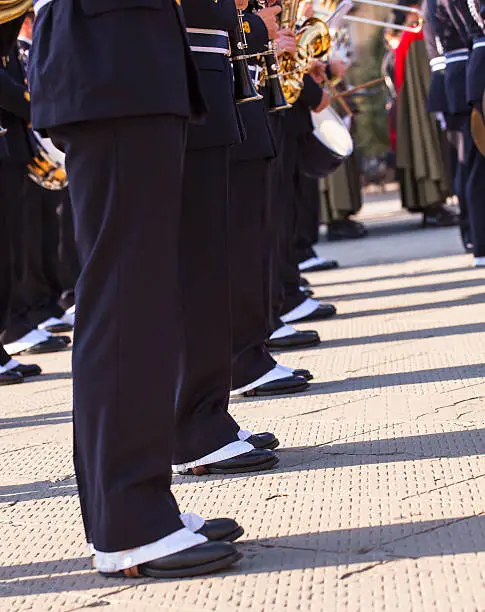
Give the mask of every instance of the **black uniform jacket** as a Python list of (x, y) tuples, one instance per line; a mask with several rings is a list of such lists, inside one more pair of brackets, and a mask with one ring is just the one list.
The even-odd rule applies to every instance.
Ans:
[(204, 109), (196, 72), (189, 49), (181, 12), (175, 0), (54, 0), (40, 9), (34, 27), (34, 42), (30, 57), (30, 84), (33, 107), (32, 117), (35, 128), (44, 128), (86, 120), (156, 114), (171, 114), (186, 117), (200, 115)]
[(32, 158), (33, 153), (31, 135), (28, 125), (30, 118), (30, 104), (26, 95), (27, 90), (24, 73), (18, 57), (16, 46), (5, 61), (5, 67), (0, 63), (0, 124), (8, 130), (7, 134), (0, 136), (2, 144), (0, 148), (0, 159), (7, 158), (11, 161), (28, 163)]
[[(276, 157), (276, 151), (272, 133), (269, 122), (268, 113), (264, 99), (242, 104), (238, 107), (247, 139), (240, 145), (231, 148), (231, 161), (241, 161), (259, 159), (270, 159)], [(266, 27), (262, 19), (253, 13), (246, 13), (244, 18), (246, 37), (248, 48), (248, 55), (264, 51), (268, 42), (268, 35)], [(264, 89), (259, 93), (264, 94)]]
[[(196, 52), (192, 55), (199, 72), (202, 90), (208, 109), (208, 113), (204, 123), (190, 126), (187, 145), (187, 149), (200, 149), (230, 145), (241, 142), (241, 136), (240, 121), (235, 103), (232, 70), (228, 57), (219, 53)], [(222, 30), (234, 33), (239, 26), (234, 0), (181, 0), (186, 22), (188, 28)]]
[(467, 81), (467, 96), (470, 103), (482, 109), (482, 101), (485, 91), (485, 29), (483, 20), (485, 19), (485, 0), (475, 0), (475, 5), (477, 10), (481, 16), (482, 20), (480, 24), (476, 24), (476, 19), (473, 19), (473, 28), (471, 32), (474, 44), (480, 45), (473, 49), (468, 66)]
[(446, 97), (445, 78), (444, 59), (441, 61), (437, 60), (443, 55), (444, 50), (443, 45), (438, 35), (438, 28), (436, 20), (437, 14), (437, 0), (427, 0), (422, 6), (425, 16), (423, 31), (428, 57), (436, 63), (436, 67), (431, 61), (431, 76), (428, 94), (428, 111), (431, 113), (448, 113), (448, 107)]

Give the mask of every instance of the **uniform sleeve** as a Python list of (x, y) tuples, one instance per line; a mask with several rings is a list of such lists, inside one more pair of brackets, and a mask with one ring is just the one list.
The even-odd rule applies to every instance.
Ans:
[(300, 98), (301, 102), (313, 110), (319, 105), (322, 99), (322, 90), (320, 86), (313, 79), (310, 75), (305, 75), (303, 82), (303, 89)]
[(27, 89), (13, 80), (6, 70), (0, 67), (0, 109), (11, 113), (29, 122), (30, 120), (30, 103), (27, 95)]
[(248, 13), (244, 15), (243, 24), (245, 34), (248, 47), (248, 53), (252, 54), (264, 51), (269, 40), (267, 30), (263, 20), (256, 14), (252, 13)]
[(437, 47), (436, 36), (434, 29), (433, 19), (434, 15), (431, 14), (429, 3), (425, 0), (422, 6), (422, 10), (425, 17), (423, 27), (423, 32), (427, 53), (430, 60), (440, 56), (440, 54)]
[[(485, 0), (480, 0), (480, 13), (483, 19), (485, 20)], [(484, 29), (484, 35), (485, 33), (485, 27)]]

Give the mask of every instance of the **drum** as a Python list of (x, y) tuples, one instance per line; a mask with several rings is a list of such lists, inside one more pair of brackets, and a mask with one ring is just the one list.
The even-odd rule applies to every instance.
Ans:
[(301, 157), (301, 167), (304, 174), (313, 178), (324, 178), (336, 170), (353, 152), (353, 140), (344, 122), (332, 107), (328, 107), (319, 113), (312, 113), (313, 131), (304, 144)]
[(33, 134), (36, 146), (36, 152), (31, 162), (28, 166), (28, 175), (34, 182), (46, 189), (53, 190), (60, 190), (66, 187), (68, 183), (65, 167), (65, 154), (55, 147), (50, 139), (44, 138), (37, 132), (33, 130)]

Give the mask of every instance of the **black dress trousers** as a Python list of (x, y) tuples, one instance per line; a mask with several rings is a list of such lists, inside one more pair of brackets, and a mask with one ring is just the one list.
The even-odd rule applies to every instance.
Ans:
[(231, 386), (231, 329), (228, 224), (228, 192), (229, 146), (204, 148), (186, 151), (183, 185), (182, 228), (179, 247), (182, 299), (183, 305), (185, 353), (177, 401), (176, 418), (176, 441), (174, 455), (174, 464), (186, 463), (198, 459), (236, 440), (239, 427), (228, 413), (229, 394)]
[(279, 269), (280, 281), (283, 287), (283, 301), (280, 306), (280, 314), (284, 314), (292, 310), (305, 301), (306, 297), (299, 289), (300, 281), (300, 275), (298, 267), (298, 258), (296, 246), (298, 221), (297, 210), (298, 203), (296, 189), (298, 177), (298, 168), (299, 138), (301, 126), (301, 110), (298, 105), (285, 114), (285, 140), (283, 152), (283, 160), (281, 194), (282, 215), (281, 220), (282, 224), (280, 232), (281, 239), (280, 248), (280, 264)]
[(473, 253), (475, 257), (485, 257), (485, 158), (479, 151), (475, 145), (471, 133), (470, 122), (466, 121), (464, 128), (465, 156), (467, 172), (467, 179), (466, 199), (468, 210), (468, 217), (470, 225), (473, 248)]
[(60, 228), (59, 251), (60, 273), (60, 279), (63, 291), (59, 302), (64, 311), (70, 308), (75, 304), (75, 295), (74, 288), (80, 272), (79, 258), (75, 241), (72, 210), (72, 206), (68, 190), (65, 190), (60, 209)]
[(268, 326), (269, 290), (267, 278), (270, 264), (267, 251), (268, 233), (268, 205), (271, 195), (271, 159), (255, 159), (242, 161), (232, 161), (230, 168), (230, 232), (229, 236), (231, 259), (231, 302), (233, 314), (232, 336), (233, 344), (233, 357), (232, 388), (236, 389), (258, 379), (272, 369), (276, 364), (265, 347), (265, 342), (271, 332)]
[[(83, 122), (55, 128), (51, 133), (54, 140), (65, 147), (79, 254), (83, 268), (76, 287), (76, 335), (73, 354), (75, 465), (87, 536), (98, 551), (111, 552), (138, 547), (155, 541), (183, 527), (170, 489), (174, 436), (175, 407), (184, 336), (179, 285), (179, 260), (183, 158), (186, 135), (186, 119), (171, 115), (146, 116)], [(156, 323), (148, 332), (139, 325), (140, 299), (148, 290)]]
[(312, 178), (305, 175), (300, 170), (297, 176), (296, 187), (297, 211), (297, 230), (296, 245), (298, 262), (300, 263), (314, 256), (313, 247), (319, 240), (320, 210), (320, 205), (318, 185), (318, 179)]
[(9, 362), (11, 358), (6, 352), (2, 344), (0, 342), (0, 366), (4, 366)]
[(21, 282), (23, 271), (25, 267), (25, 252), (23, 248), (22, 198), (25, 185), (25, 164), (18, 162), (10, 162), (4, 160), (0, 162), (0, 316), (0, 341), (4, 344), (12, 342), (32, 331), (32, 326), (28, 320), (29, 308), (23, 297)]
[(26, 177), (24, 192), (22, 200), (22, 230), (23, 266), (21, 282), (21, 289), (24, 301), (29, 305), (29, 322), (35, 327), (50, 317), (62, 317), (64, 310), (57, 304), (63, 290), (60, 282), (58, 249), (59, 241), (59, 220), (57, 210), (63, 198), (63, 191), (52, 191), (43, 188)]

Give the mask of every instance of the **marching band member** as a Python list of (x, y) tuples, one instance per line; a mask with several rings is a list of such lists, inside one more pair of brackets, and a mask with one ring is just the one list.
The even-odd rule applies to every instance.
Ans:
[(280, 293), (279, 314), (281, 320), (285, 325), (297, 322), (317, 321), (329, 318), (336, 314), (336, 308), (330, 304), (324, 304), (307, 296), (300, 288), (300, 274), (296, 249), (297, 237), (297, 206), (296, 183), (299, 170), (298, 158), (300, 142), (312, 129), (309, 109), (319, 112), (329, 105), (329, 97), (317, 82), (324, 67), (321, 62), (315, 61), (310, 73), (305, 75), (303, 89), (299, 99), (290, 110), (286, 111), (284, 121), (283, 168), (283, 179), (279, 193), (284, 211), (280, 233), (281, 246), (279, 274), (277, 280), (282, 288)]
[[(183, 178), (182, 205), (182, 225), (180, 254), (185, 332), (184, 372), (181, 377), (176, 410), (176, 442), (174, 452), (174, 472), (192, 474), (249, 472), (273, 468), (279, 459), (270, 449), (278, 442), (271, 433), (255, 434), (241, 430), (228, 411), (232, 363), (230, 286), (230, 259), (228, 226), (230, 146), (240, 144), (243, 136), (234, 97), (232, 71), (227, 55), (228, 35), (212, 34), (214, 30), (238, 34), (239, 24), (234, 0), (184, 0), (183, 6), (189, 38), (208, 111), (205, 124), (189, 126), (187, 149)], [(245, 8), (248, 0), (240, 0), (239, 9)]]
[[(243, 143), (232, 148), (230, 170), (230, 237), (229, 242), (231, 278), (232, 332), (233, 350), (232, 381), (233, 395), (280, 395), (304, 390), (309, 386), (305, 377), (311, 375), (306, 372), (296, 372), (278, 364), (271, 356), (265, 343), (269, 332), (267, 323), (270, 298), (270, 235), (271, 167), (276, 153), (265, 102), (261, 99), (239, 105), (239, 109), (247, 138)], [(257, 13), (245, 13), (244, 24), (249, 54), (265, 52), (269, 40), (276, 38), (278, 27), (275, 19), (281, 8), (277, 6), (262, 9)], [(253, 63), (254, 72), (257, 64)]]
[[(72, 327), (63, 324), (59, 327), (42, 326), (46, 329), (37, 329), (38, 325), (63, 312), (56, 304), (58, 296), (47, 279), (52, 278), (55, 285), (57, 264), (55, 235), (57, 226), (56, 211), (56, 196), (37, 185), (27, 176), (27, 165), (31, 162), (33, 155), (32, 133), (29, 126), (30, 118), (30, 105), (25, 71), (20, 52), (25, 43), (21, 40), (5, 58), (0, 70), (0, 111), (1, 123), (9, 130), (1, 137), (0, 152), (0, 213), (2, 217), (2, 237), (0, 244), (1, 277), (0, 290), (0, 338), (8, 354), (30, 353), (34, 354), (62, 350), (71, 339), (64, 337), (53, 337), (49, 330), (66, 331)], [(22, 32), (29, 34), (25, 25)], [(54, 323), (62, 323), (55, 318)]]
[[(479, 60), (480, 56), (480, 45), (483, 29), (477, 22), (480, 18), (477, 7), (474, 16), (470, 9), (471, 5), (468, 0), (437, 0), (437, 8), (435, 22), (438, 35), (443, 45), (446, 59), (445, 82), (446, 99), (452, 120), (457, 123), (463, 135), (464, 147), (464, 158), (461, 179), (461, 188), (465, 195), (471, 232), (471, 239), (475, 265), (480, 267), (485, 256), (485, 208), (483, 204), (483, 193), (485, 169), (485, 159), (476, 146), (471, 133), (470, 112), (474, 104), (480, 104), (481, 84), (484, 84)], [(471, 56), (469, 52), (470, 47), (474, 47)]]
[[(186, 322), (192, 330), (183, 284), (188, 274), (199, 275), (185, 252), (194, 245), (184, 242), (190, 232), (185, 225), (194, 212), (185, 210), (189, 185), (182, 185), (188, 118), (200, 119), (206, 111), (179, 7), (170, 0), (41, 0), (35, 3), (37, 15), (30, 67), (30, 78), (34, 128), (46, 130), (66, 155), (77, 242), (82, 269), (76, 288), (76, 342), (73, 350), (75, 466), (87, 539), (94, 548), (97, 570), (107, 576), (187, 577), (231, 566), (241, 556), (231, 543), (210, 539), (241, 532), (233, 520), (223, 534), (207, 522), (183, 520), (171, 491), (172, 461), (183, 443), (191, 454), (197, 442), (210, 447), (212, 433), (224, 442), (237, 436), (237, 427), (226, 417), (221, 432), (183, 428), (181, 421), (188, 413), (175, 414), (179, 393), (187, 393), (192, 361), (184, 359)], [(148, 288), (157, 323), (149, 335), (140, 333), (138, 324), (139, 298)], [(201, 13), (213, 16), (215, 25), (228, 26), (226, 2), (207, 2), (199, 3)], [(206, 88), (225, 74), (225, 58), (215, 59), (208, 53)], [(215, 400), (213, 414), (207, 414), (210, 427), (227, 407)], [(198, 397), (211, 392), (211, 384), (204, 381)], [(224, 378), (220, 401), (224, 402), (229, 385)], [(196, 160), (189, 157), (186, 173)], [(226, 134), (218, 144), (225, 149)], [(194, 132), (191, 136), (192, 151), (196, 143)], [(212, 354), (208, 345), (203, 359)], [(220, 221), (204, 218), (206, 224)]]
[[(467, 71), (467, 85), (466, 90), (468, 102), (483, 116), (484, 111), (483, 106), (485, 91), (485, 6), (483, 0), (469, 0), (463, 8), (463, 12), (467, 17), (469, 36), (472, 48)], [(474, 262), (475, 267), (485, 267), (485, 208), (483, 196), (485, 185), (485, 157), (474, 145), (468, 162), (469, 166), (468, 197), (472, 230)], [(450, 10), (458, 11), (463, 2), (457, 2), (450, 6)]]
[[(270, 239), (272, 254), (270, 276), (270, 309), (268, 319), (268, 327), (272, 332), (266, 343), (269, 350), (280, 351), (291, 350), (316, 346), (320, 343), (320, 336), (316, 330), (298, 330), (291, 325), (281, 320), (281, 305), (284, 298), (284, 286), (280, 276), (285, 273), (286, 266), (284, 257), (286, 201), (285, 184), (285, 175), (286, 169), (285, 158), (286, 124), (285, 111), (270, 113), (269, 118), (277, 153), (272, 170), (270, 213), (272, 232)], [(278, 51), (296, 54), (296, 36), (291, 30), (279, 30), (277, 40)], [(294, 274), (294, 265), (290, 269)]]

